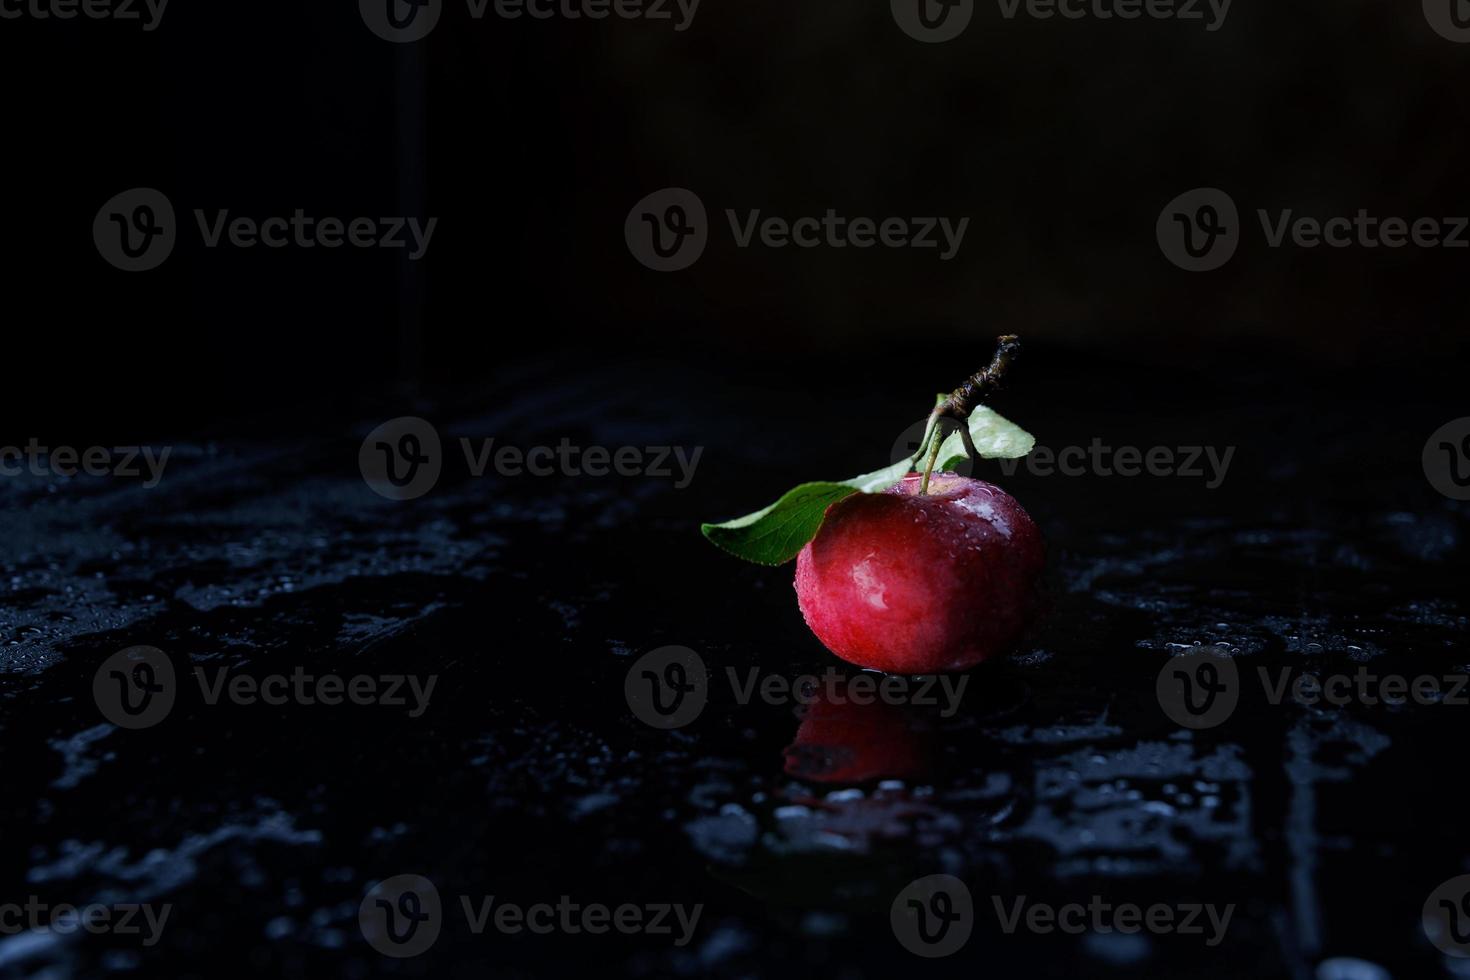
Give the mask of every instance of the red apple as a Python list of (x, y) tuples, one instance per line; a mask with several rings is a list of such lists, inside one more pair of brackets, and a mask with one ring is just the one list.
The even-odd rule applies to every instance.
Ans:
[(893, 673), (914, 674), (962, 671), (1004, 652), (1020, 638), (1035, 607), (1044, 560), (1044, 544), (1037, 526), (1014, 498), (990, 483), (948, 473), (933, 475), (927, 495), (919, 495), (920, 475), (912, 474), (883, 494), (854, 494), (829, 507), (819, 534), (798, 555), (795, 582), (799, 605), (809, 627), (832, 652), (852, 664)]

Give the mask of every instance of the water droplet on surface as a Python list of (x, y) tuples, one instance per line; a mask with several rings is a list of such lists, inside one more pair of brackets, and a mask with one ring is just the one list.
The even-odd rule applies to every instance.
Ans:
[(1317, 980), (1389, 980), (1390, 974), (1382, 968), (1368, 961), (1350, 957), (1337, 957), (1325, 960), (1319, 964), (1316, 973)]

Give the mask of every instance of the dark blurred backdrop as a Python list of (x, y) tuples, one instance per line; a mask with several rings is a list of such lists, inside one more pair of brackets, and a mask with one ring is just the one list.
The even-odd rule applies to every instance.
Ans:
[[(666, 22), (473, 19), (454, 2), (425, 43), (398, 47), (372, 35), (351, 3), (278, 7), (220, 0), (169, 8), (157, 31), (111, 22), (0, 20), (8, 186), (5, 258), (6, 423), (26, 436), (80, 424), (184, 433), (244, 417), (314, 421), (413, 389), (474, 391), (525, 358), (599, 360), (610, 354), (788, 376), (854, 360), (909, 369), (947, 351), (920, 387), (947, 386), (985, 360), (989, 339), (1004, 331), (1096, 363), (1132, 386), (1175, 386), (1179, 372), (1231, 372), (1242, 363), (1342, 380), (1339, 404), (1454, 378), (1465, 348), (1465, 249), (1267, 249), (1253, 216), (1257, 207), (1314, 215), (1448, 216), (1470, 212), (1464, 185), (1470, 49), (1434, 34), (1417, 2), (1235, 2), (1218, 32), (1199, 22), (1004, 19), (995, 4), (981, 4), (966, 35), (947, 44), (919, 44), (898, 30), (886, 3), (705, 0), (687, 32)], [(383, 250), (204, 250), (191, 224), (193, 207), (264, 217), (302, 208), (314, 216), (425, 214), (440, 220), (429, 254), (418, 264)], [(957, 259), (941, 263), (932, 251), (736, 249), (722, 226), (725, 207), (791, 217), (834, 209), (848, 216), (969, 216), (972, 225)], [(1224, 269), (1193, 275), (1166, 262), (1153, 236), (1156, 216), (1172, 197), (1198, 185), (1227, 189), (1253, 230)], [(89, 234), (94, 214), (110, 196), (137, 185), (162, 189), (180, 212), (181, 244), (160, 270), (127, 275), (102, 262)], [(704, 258), (682, 273), (654, 274), (631, 258), (622, 225), (635, 200), (671, 184), (698, 192), (718, 226)]]

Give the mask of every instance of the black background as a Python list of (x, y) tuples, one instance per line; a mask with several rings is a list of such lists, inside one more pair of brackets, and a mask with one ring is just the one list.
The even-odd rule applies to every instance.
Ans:
[[(47, 402), (46, 420), (97, 416), (172, 426), (372, 398), (398, 381), (475, 386), (522, 356), (655, 352), (676, 364), (746, 357), (773, 367), (794, 361), (819, 388), (821, 360), (911, 355), (929, 365), (921, 386), (947, 388), (980, 364), (988, 339), (1003, 331), (1107, 360), (1134, 385), (1168, 385), (1168, 368), (1215, 368), (1225, 359), (1279, 365), (1282, 378), (1359, 370), (1390, 384), (1464, 350), (1459, 251), (1266, 248), (1255, 208), (1309, 215), (1448, 216), (1464, 210), (1465, 52), (1431, 32), (1416, 4), (1234, 4), (1219, 32), (1199, 22), (1005, 19), (985, 5), (957, 42), (924, 46), (902, 34), (883, 5), (706, 4), (686, 32), (642, 21), (475, 21), (457, 4), (422, 46), (389, 46), (331, 5), (268, 15), (245, 3), (175, 6), (153, 34), (119, 22), (6, 21), (7, 167), (13, 178), (5, 249), (14, 371), (4, 397), (17, 410)], [(302, 208), (317, 217), (420, 213), (441, 219), (430, 257), (409, 269), (396, 252), (203, 249), (191, 215), (194, 207), (262, 218)], [(721, 216), (725, 207), (793, 217), (833, 209), (846, 216), (968, 216), (972, 224), (959, 258), (943, 264), (930, 252), (735, 249)], [(691, 187), (717, 217), (709, 254), (685, 275), (655, 275), (630, 259), (621, 224), (635, 200), (666, 185)], [(1194, 186), (1219, 186), (1234, 197), (1250, 230), (1235, 260), (1212, 275), (1183, 275), (1159, 254), (1152, 227), (1166, 201)], [(182, 218), (178, 252), (153, 275), (120, 275), (97, 256), (88, 229), (103, 201), (132, 186), (155, 186), (170, 196)], [(422, 100), (400, 83), (417, 59), (425, 75)], [(1341, 400), (1370, 399), (1372, 385), (1347, 382)], [(952, 343), (954, 358), (915, 356)]]
[[(1025, 787), (1065, 755), (1042, 735), (1111, 718), (1121, 731), (1086, 745), (1112, 760), (1169, 735), (1150, 693), (1168, 642), (1223, 641), (1280, 665), (1318, 641), (1324, 669), (1353, 668), (1363, 648), (1407, 674), (1464, 665), (1466, 512), (1425, 482), (1419, 455), (1430, 432), (1464, 412), (1466, 249), (1268, 248), (1254, 212), (1443, 218), (1468, 213), (1470, 49), (1435, 35), (1417, 3), (1235, 2), (1219, 32), (1199, 22), (1004, 19), (986, 3), (961, 39), (924, 46), (901, 33), (884, 3), (704, 0), (689, 31), (642, 21), (476, 21), (452, 2), (429, 40), (402, 48), (373, 37), (350, 2), (285, 8), (222, 0), (170, 7), (156, 33), (125, 23), (0, 21), (6, 207), (0, 445), (168, 442), (213, 448), (155, 497), (78, 484), (7, 486), (6, 600), (4, 894), (54, 888), (53, 900), (132, 894), (133, 880), (90, 866), (63, 884), (36, 884), (70, 839), (167, 852), (183, 883), (138, 895), (191, 909), (149, 959), (109, 959), (91, 945), (52, 964), (58, 971), (204, 975), (245, 967), (264, 975), (563, 975), (591, 964), (622, 975), (812, 975), (1105, 973), (1311, 977), (1330, 956), (1361, 956), (1407, 976), (1451, 974), (1417, 928), (1419, 904), (1436, 884), (1467, 869), (1456, 772), (1463, 725), (1457, 715), (1372, 716), (1388, 743), (1267, 708), (1205, 745), (1246, 759), (1251, 804), (1226, 841), (1205, 831), (1158, 845), (1171, 858), (1132, 874), (1094, 862), (1081, 872), (1062, 832), (1106, 821), (1071, 809), (1054, 837), (1018, 834), (966, 795), (997, 771)], [(697, 523), (754, 510), (797, 482), (873, 470), (934, 397), (985, 363), (997, 333), (1021, 333), (1028, 355), (998, 407), (1050, 445), (1237, 446), (1235, 468), (1218, 492), (1186, 480), (1017, 477), (1006, 484), (1047, 532), (1061, 600), (1031, 653), (977, 674), (988, 693), (951, 735), (936, 803), (964, 832), (906, 827), (866, 862), (836, 870), (808, 852), (719, 862), (696, 830), (727, 801), (767, 816), (781, 796), (790, 717), (723, 704), (703, 732), (673, 743), (627, 718), (619, 693), (627, 657), (669, 642), (694, 646), (711, 661), (793, 671), (835, 664), (805, 630), (787, 590), (789, 571), (740, 566), (699, 539)], [(203, 663), (228, 648), (260, 671), (321, 662), (439, 671), (453, 694), (426, 730), (343, 714), (180, 711), (174, 727), (109, 742), (100, 777), (59, 793), (53, 744), (98, 722), (85, 694), (97, 661), (135, 642)], [(829, 909), (833, 881), (887, 885), (949, 867), (1057, 901), (1099, 890), (1130, 900), (1240, 901), (1242, 924), (1227, 955), (1162, 940), (1140, 959), (1040, 937), (981, 936), (962, 958), (927, 965), (897, 948), (879, 912)], [(444, 941), (432, 958), (387, 962), (351, 932), (365, 883), (417, 869), (451, 892), (707, 901), (718, 929), (687, 956), (646, 943)], [(532, 443), (703, 445), (700, 479), (681, 493), (637, 481), (447, 481), (422, 508), (385, 506), (360, 484), (356, 448), (369, 427), (408, 413), (429, 416), (444, 432)], [(439, 229), (421, 263), (394, 252), (203, 248), (193, 208), (266, 218), (302, 208), (314, 216), (437, 216)], [(970, 217), (964, 248), (949, 263), (926, 251), (735, 248), (723, 209), (783, 215)], [(668, 185), (694, 189), (715, 219), (710, 248), (690, 270), (658, 275), (628, 254), (622, 224), (635, 201)], [(114, 193), (156, 186), (180, 213), (180, 246), (158, 271), (128, 275), (103, 262), (91, 238), (92, 217)], [(1224, 188), (1240, 207), (1246, 239), (1224, 269), (1190, 275), (1162, 256), (1153, 227), (1167, 201), (1200, 185)], [(296, 536), (321, 536), (362, 571), (311, 589), (203, 611), (179, 596), (302, 573)], [(324, 837), (303, 847), (239, 841), (184, 859), (178, 843), (264, 801)], [(36, 661), (28, 614), (38, 607), (69, 618)], [(391, 625), (363, 645), (330, 628), (346, 615), (379, 615)], [(262, 937), (283, 911), (306, 925), (273, 942)], [(585, 817), (576, 801), (605, 790), (616, 802)], [(993, 736), (1014, 721), (1039, 733), (1015, 744)], [(1299, 723), (1322, 737), (1323, 759), (1303, 751)], [(69, 592), (100, 575), (110, 600)], [(260, 547), (247, 574), (231, 548)], [(1231, 840), (1259, 858), (1233, 862)]]

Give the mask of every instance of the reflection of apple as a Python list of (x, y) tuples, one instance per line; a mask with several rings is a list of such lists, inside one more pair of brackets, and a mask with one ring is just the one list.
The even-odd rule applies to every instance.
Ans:
[(786, 773), (795, 778), (811, 782), (859, 783), (882, 779), (914, 779), (926, 775), (932, 767), (932, 754), (935, 748), (932, 727), (923, 719), (898, 706), (880, 701), (862, 704), (820, 698), (807, 704), (793, 744), (784, 749)]
[(920, 495), (921, 476), (913, 473), (883, 494), (854, 494), (832, 505), (817, 536), (798, 555), (795, 583), (800, 607), (810, 628), (833, 653), (858, 666), (911, 675), (964, 670), (1003, 652), (1019, 639), (1033, 610), (1045, 557), (1041, 532), (1020, 504), (996, 485), (947, 473), (933, 475), (927, 495)]

